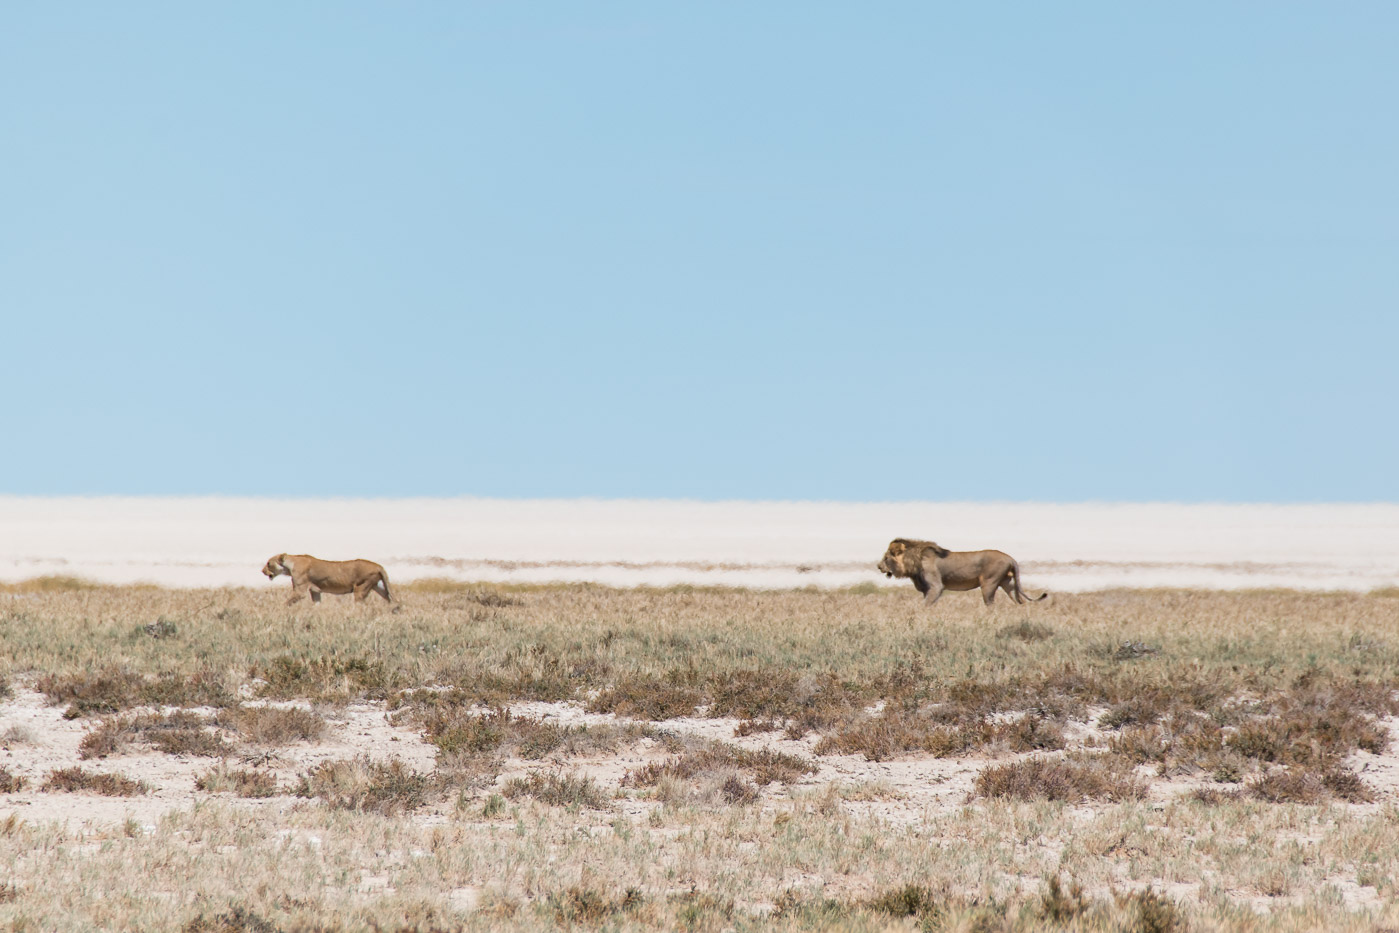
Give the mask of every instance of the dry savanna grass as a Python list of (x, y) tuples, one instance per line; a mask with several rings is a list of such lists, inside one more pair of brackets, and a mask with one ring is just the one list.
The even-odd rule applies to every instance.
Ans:
[[(442, 581), (399, 588), (400, 612), (336, 601), (287, 607), (282, 592), (231, 590), (180, 592), (53, 581), (0, 591), (0, 683), (86, 730), (79, 754), (184, 767), (178, 788), (139, 772), (156, 792), (102, 805), (146, 808), (92, 824), (30, 821), (22, 804), (0, 815), (0, 860), (13, 868), (0, 893), (0, 928), (189, 930), (718, 929), (838, 930), (1282, 930), (1399, 928), (1399, 801), (1380, 777), (1399, 710), (1399, 604), (1391, 595), (1137, 591), (1056, 595), (1048, 605), (983, 607), (951, 593), (931, 613), (907, 590), (755, 592), (459, 585)], [(89, 797), (140, 782), (78, 768), (26, 769), (6, 762), (0, 794)], [(417, 758), (363, 756), (348, 730), (325, 728), (355, 712), (419, 747)], [(50, 745), (40, 727), (0, 725), (15, 762)], [(162, 801), (197, 786), (187, 806)]]
[(121, 774), (93, 772), (77, 767), (51, 771), (40, 790), (50, 792), (88, 792), (106, 796), (133, 796), (147, 794), (152, 789), (146, 783), (128, 778)]

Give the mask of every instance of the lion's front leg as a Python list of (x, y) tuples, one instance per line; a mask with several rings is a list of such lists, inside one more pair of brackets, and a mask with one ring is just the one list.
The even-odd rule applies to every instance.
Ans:
[(940, 577), (934, 577), (926, 581), (927, 588), (924, 594), (925, 605), (931, 606), (940, 598), (945, 589), (942, 581)]

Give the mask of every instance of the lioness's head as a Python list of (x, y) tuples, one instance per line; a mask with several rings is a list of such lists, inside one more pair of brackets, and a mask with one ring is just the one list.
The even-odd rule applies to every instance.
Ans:
[(291, 572), (284, 562), (287, 555), (284, 553), (269, 558), (261, 572), (270, 580), (282, 574), (290, 575)]

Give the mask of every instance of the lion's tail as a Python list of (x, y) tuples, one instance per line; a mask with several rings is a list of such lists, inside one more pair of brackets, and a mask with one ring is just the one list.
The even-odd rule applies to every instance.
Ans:
[(379, 576), (383, 587), (383, 594), (386, 599), (391, 602), (395, 601), (390, 591), (387, 573), (381, 569)]
[(1044, 600), (1049, 595), (1047, 591), (1037, 597), (1031, 598), (1024, 593), (1021, 588), (1021, 574), (1018, 562), (1012, 561), (1012, 569), (1014, 589), (1016, 601), (1023, 603)]

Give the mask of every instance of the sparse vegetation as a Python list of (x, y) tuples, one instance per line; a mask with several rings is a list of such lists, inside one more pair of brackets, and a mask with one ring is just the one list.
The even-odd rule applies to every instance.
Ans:
[(105, 796), (135, 796), (149, 793), (151, 789), (149, 785), (118, 774), (90, 772), (78, 767), (54, 770), (50, 773), (40, 790), (50, 792), (90, 792)]
[(250, 770), (238, 770), (230, 768), (225, 764), (221, 764), (196, 778), (195, 785), (198, 790), (213, 793), (223, 792), (232, 793), (245, 798), (262, 798), (274, 796), (277, 792), (277, 780), (271, 772)]
[[(0, 859), (12, 867), (13, 898), (0, 897), (0, 925), (47, 929), (436, 930), (462, 923), (485, 928), (882, 929), (892, 921), (927, 929), (1399, 929), (1399, 843), (1391, 791), (1368, 756), (1386, 753), (1399, 693), (1399, 650), (1389, 596), (1260, 592), (1064, 594), (1032, 611), (945, 599), (930, 616), (900, 591), (755, 593), (688, 588), (624, 591), (589, 586), (517, 588), (412, 586), (392, 622), (370, 624), (347, 603), (286, 609), (282, 593), (96, 588), (37, 590), (0, 602), (0, 668), (19, 693), (37, 684), (55, 707), (81, 719), (90, 754), (193, 754), (197, 735), (233, 750), (225, 762), (158, 760), (182, 775), (156, 798), (130, 802), (72, 798), (75, 807), (133, 810), (79, 831), (25, 815), (61, 801), (35, 793), (0, 823)], [(425, 739), (405, 761), (358, 758), (326, 762), (304, 744), (328, 738), (322, 704), (384, 702), (403, 740)], [(68, 790), (95, 795), (129, 777), (63, 769), (5, 792), (4, 779), (42, 773), (31, 765), (0, 774), (0, 793)], [(571, 726), (524, 702), (541, 699), (626, 718)], [(15, 762), (51, 743), (26, 719), (6, 733)], [(130, 886), (131, 866), (164, 865), (175, 882)], [(622, 753), (636, 760), (624, 781), (591, 761)], [(195, 785), (198, 807), (168, 811), (166, 798)], [(279, 790), (308, 798), (292, 805), (247, 800)], [(1266, 915), (1239, 898), (1268, 898)], [(336, 742), (364, 734), (337, 726)]]
[(554, 806), (576, 806), (597, 809), (608, 809), (610, 805), (606, 795), (591, 778), (536, 771), (524, 777), (511, 779), (501, 791), (505, 797), (511, 799), (529, 797)]
[(414, 810), (426, 803), (431, 787), (430, 778), (411, 770), (399, 760), (381, 762), (363, 758), (325, 762), (305, 772), (294, 792), (297, 796), (321, 798), (331, 808), (379, 814), (388, 816)]

